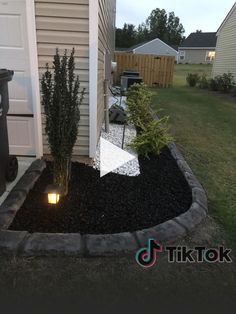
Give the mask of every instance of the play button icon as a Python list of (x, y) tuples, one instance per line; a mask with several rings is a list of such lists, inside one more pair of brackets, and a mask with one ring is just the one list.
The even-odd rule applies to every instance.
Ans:
[(101, 137), (100, 140), (100, 177), (102, 177), (118, 168), (122, 166), (126, 163), (136, 158), (137, 157), (121, 149), (120, 148)]

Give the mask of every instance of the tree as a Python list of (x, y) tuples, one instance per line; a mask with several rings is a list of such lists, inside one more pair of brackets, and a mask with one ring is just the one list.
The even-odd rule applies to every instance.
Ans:
[(116, 31), (116, 47), (123, 48), (128, 48), (136, 44), (137, 42), (137, 32), (135, 28), (135, 25), (131, 24), (126, 24), (126, 22), (121, 30), (121, 28), (117, 28)]
[(137, 31), (137, 43), (141, 43), (149, 40), (150, 36), (149, 31), (145, 23), (143, 23), (139, 25)]
[(166, 30), (167, 28), (167, 42), (171, 44), (179, 45), (183, 39), (183, 35), (185, 31), (182, 24), (181, 25), (179, 17), (176, 17), (174, 13), (175, 12), (170, 12), (168, 18), (167, 25)]
[(168, 15), (164, 9), (160, 10), (158, 7), (157, 9), (153, 10), (148, 18), (146, 22), (146, 25), (149, 31), (150, 37), (150, 39), (158, 38), (169, 44), (174, 44), (178, 45), (182, 41), (183, 35), (185, 31), (182, 24), (181, 25), (180, 20), (179, 18), (175, 16), (174, 12), (170, 12)]
[(173, 11), (167, 14), (165, 10), (157, 8), (151, 12), (145, 23), (141, 23), (137, 28), (132, 24), (124, 24), (124, 28), (116, 28), (116, 47), (128, 48), (134, 45), (157, 38), (158, 38), (169, 44), (178, 45), (183, 41), (184, 37), (183, 35), (185, 31), (183, 26), (180, 22), (179, 16), (178, 18)]
[(46, 128), (45, 128), (52, 157), (53, 157), (54, 165), (53, 177), (54, 183), (60, 187), (62, 191), (61, 195), (66, 195), (68, 192), (68, 186), (70, 174), (71, 161), (72, 151), (77, 138), (80, 115), (79, 106), (83, 101), (85, 89), (82, 90), (79, 98), (79, 90), (80, 86), (79, 77), (74, 74), (75, 67), (74, 58), (74, 49), (73, 49), (69, 58), (68, 59), (66, 50), (62, 58), (61, 58), (57, 48), (54, 58), (53, 67), (53, 74), (50, 72), (48, 63), (46, 66), (47, 70), (43, 75), (41, 84), (42, 88), (42, 103), (45, 109), (46, 123)]
[(157, 9), (153, 10), (150, 15), (147, 19), (146, 21), (146, 25), (149, 31), (150, 39), (158, 38), (164, 41), (166, 41), (167, 31), (167, 15), (165, 10), (164, 9), (160, 10), (158, 7)]

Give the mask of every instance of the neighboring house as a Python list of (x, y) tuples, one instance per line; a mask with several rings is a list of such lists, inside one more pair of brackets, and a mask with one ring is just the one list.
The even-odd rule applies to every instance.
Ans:
[(216, 58), (215, 59), (213, 69), (213, 76), (219, 75), (224, 73), (231, 72), (234, 76), (236, 81), (236, 3), (235, 3), (223, 22), (219, 28), (217, 32)]
[[(137, 54), (147, 54), (158, 55), (171, 56), (175, 56), (176, 60), (178, 59), (178, 49), (177, 47), (173, 47), (167, 44), (161, 40), (157, 38), (150, 41), (133, 46), (127, 49), (126, 48), (126, 52)], [(117, 48), (116, 51), (119, 52), (124, 52), (123, 48)]]
[(215, 57), (216, 39), (216, 32), (199, 32), (195, 33), (191, 33), (183, 42), (179, 47), (179, 63), (200, 64), (200, 63), (204, 64), (213, 63)]
[(94, 157), (104, 115), (104, 96), (103, 83), (106, 75), (107, 79), (111, 72), (111, 61), (115, 43), (115, 24), (116, 0), (0, 0), (0, 68), (7, 68), (15, 71), (13, 81), (9, 83), (10, 107), (8, 118), (8, 124), (10, 147), (10, 154), (33, 156), (39, 157), (49, 153), (46, 136), (44, 131), (45, 119), (40, 102), (40, 84), (39, 80), (45, 70), (45, 63), (51, 65), (56, 47), (63, 55), (64, 49), (75, 49), (76, 73), (80, 75), (81, 87), (86, 87), (86, 96), (80, 109), (81, 115), (78, 138), (74, 150), (74, 156), (80, 155)]

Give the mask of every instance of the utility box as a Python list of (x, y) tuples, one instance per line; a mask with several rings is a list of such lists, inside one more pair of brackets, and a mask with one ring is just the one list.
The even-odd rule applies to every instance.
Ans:
[(18, 170), (18, 165), (16, 157), (10, 157), (9, 154), (8, 132), (7, 129), (7, 115), (9, 108), (8, 82), (11, 81), (14, 74), (14, 72), (9, 70), (4, 69), (0, 69), (0, 196), (5, 192), (6, 186), (6, 181), (9, 174), (9, 169), (13, 170), (11, 167), (12, 165), (12, 161), (13, 159), (14, 166), (14, 173), (11, 173), (10, 181), (14, 181), (12, 179), (16, 177)]
[(122, 92), (126, 92), (130, 86), (131, 86), (136, 83), (139, 84), (143, 82), (143, 81), (142, 77), (134, 76), (121, 76), (121, 90)]

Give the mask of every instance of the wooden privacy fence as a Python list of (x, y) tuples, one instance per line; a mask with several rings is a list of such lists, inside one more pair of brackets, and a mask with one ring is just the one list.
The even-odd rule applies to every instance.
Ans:
[(143, 82), (150, 87), (157, 86), (164, 87), (168, 87), (172, 85), (173, 81), (173, 76), (175, 60), (175, 56), (163, 56), (140, 54), (122, 53), (114, 52), (114, 58), (117, 63), (117, 70), (114, 74), (114, 81), (116, 84), (120, 84), (120, 77), (124, 70), (134, 70), (140, 72), (140, 76), (143, 78)]

